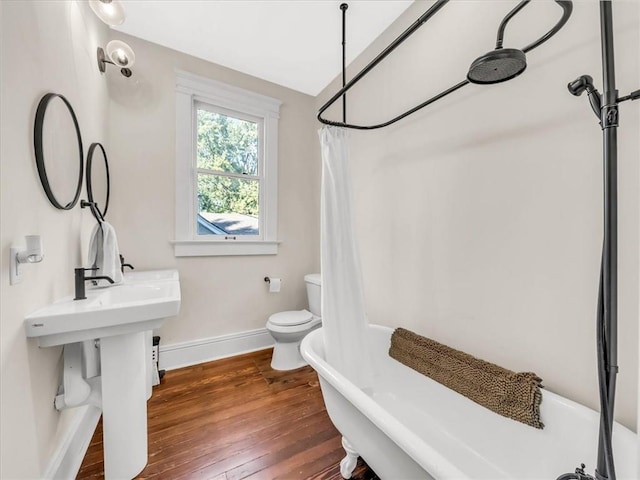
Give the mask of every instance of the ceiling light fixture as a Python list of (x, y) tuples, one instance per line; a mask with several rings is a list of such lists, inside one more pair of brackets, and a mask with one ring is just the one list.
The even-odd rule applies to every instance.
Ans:
[(121, 25), (125, 19), (124, 7), (119, 0), (89, 0), (89, 4), (94, 13), (105, 23), (110, 26)]
[(97, 58), (99, 71), (103, 74), (106, 70), (106, 64), (112, 64), (121, 68), (121, 72), (125, 77), (129, 77), (133, 74), (130, 69), (135, 63), (135, 54), (129, 45), (119, 40), (112, 40), (107, 44), (106, 49), (98, 47), (97, 52)]

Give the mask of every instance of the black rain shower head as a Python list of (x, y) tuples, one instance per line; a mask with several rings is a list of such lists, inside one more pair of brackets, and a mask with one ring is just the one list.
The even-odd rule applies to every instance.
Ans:
[[(489, 84), (502, 82), (518, 76), (526, 69), (526, 54), (544, 43), (557, 34), (570, 18), (573, 8), (572, 0), (555, 0), (556, 4), (562, 8), (562, 16), (550, 30), (534, 41), (518, 50), (502, 48), (505, 31), (510, 20), (532, 0), (521, 0), (503, 19), (498, 29), (495, 50), (490, 52), (474, 61), (470, 68), (466, 79), (437, 94), (404, 112), (386, 121), (370, 125), (347, 123), (345, 115), (340, 123), (323, 118), (324, 112), (339, 99), (343, 99), (343, 115), (346, 110), (346, 93), (360, 81), (385, 58), (412, 35), (446, 4), (450, 0), (436, 0), (431, 7), (403, 32), (348, 82), (345, 82), (345, 62), (343, 61), (343, 87), (337, 92), (323, 105), (318, 110), (317, 118), (322, 124), (361, 130), (371, 130), (385, 127), (393, 124), (403, 119), (471, 83), (480, 84)], [(623, 99), (626, 100), (640, 98), (640, 93), (634, 92)], [(341, 5), (343, 13), (343, 59), (345, 42), (344, 11)], [(601, 2), (601, 5), (609, 2)]]
[(503, 82), (516, 77), (522, 73), (526, 68), (526, 57), (524, 52), (520, 50), (511, 48), (498, 48), (476, 59), (471, 65), (466, 78), (472, 83), (479, 84), (493, 84)]

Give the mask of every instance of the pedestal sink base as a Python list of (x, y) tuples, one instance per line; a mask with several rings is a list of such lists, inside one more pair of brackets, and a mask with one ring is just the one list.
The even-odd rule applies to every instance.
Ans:
[(143, 470), (147, 462), (147, 430), (146, 385), (145, 331), (132, 334), (121, 335), (102, 338), (100, 342), (101, 356), (103, 419), (103, 435), (105, 480), (113, 480), (132, 479)]

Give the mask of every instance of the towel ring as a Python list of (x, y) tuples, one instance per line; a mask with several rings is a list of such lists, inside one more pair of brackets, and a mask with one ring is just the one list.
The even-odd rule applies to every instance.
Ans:
[[(86, 186), (88, 199), (88, 203), (94, 204), (91, 209), (95, 216), (94, 208), (98, 212), (101, 219), (104, 220), (108, 209), (110, 196), (110, 177), (108, 160), (106, 152), (102, 144), (97, 142), (93, 142), (90, 147), (87, 155), (86, 176)], [(95, 172), (94, 165), (94, 154), (95, 156), (98, 149), (102, 156), (104, 162), (106, 186), (106, 191), (104, 204), (104, 208), (100, 209), (99, 204), (96, 200), (94, 194), (94, 185), (92, 172)], [(97, 156), (95, 160), (99, 160)]]

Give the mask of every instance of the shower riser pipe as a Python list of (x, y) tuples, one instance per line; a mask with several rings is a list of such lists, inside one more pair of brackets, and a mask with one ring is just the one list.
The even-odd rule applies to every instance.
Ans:
[(605, 446), (605, 430), (611, 431), (614, 414), (617, 367), (617, 139), (618, 117), (618, 93), (615, 82), (615, 73), (612, 8), (611, 1), (601, 1), (600, 5), (603, 90), (601, 117), (603, 137), (604, 215), (604, 233), (602, 273), (604, 319), (603, 323), (605, 372), (607, 405), (601, 405), (602, 410), (606, 409), (606, 413), (601, 413), (602, 417), (597, 462), (596, 479), (615, 479), (615, 471), (613, 465), (612, 452), (607, 453)]

